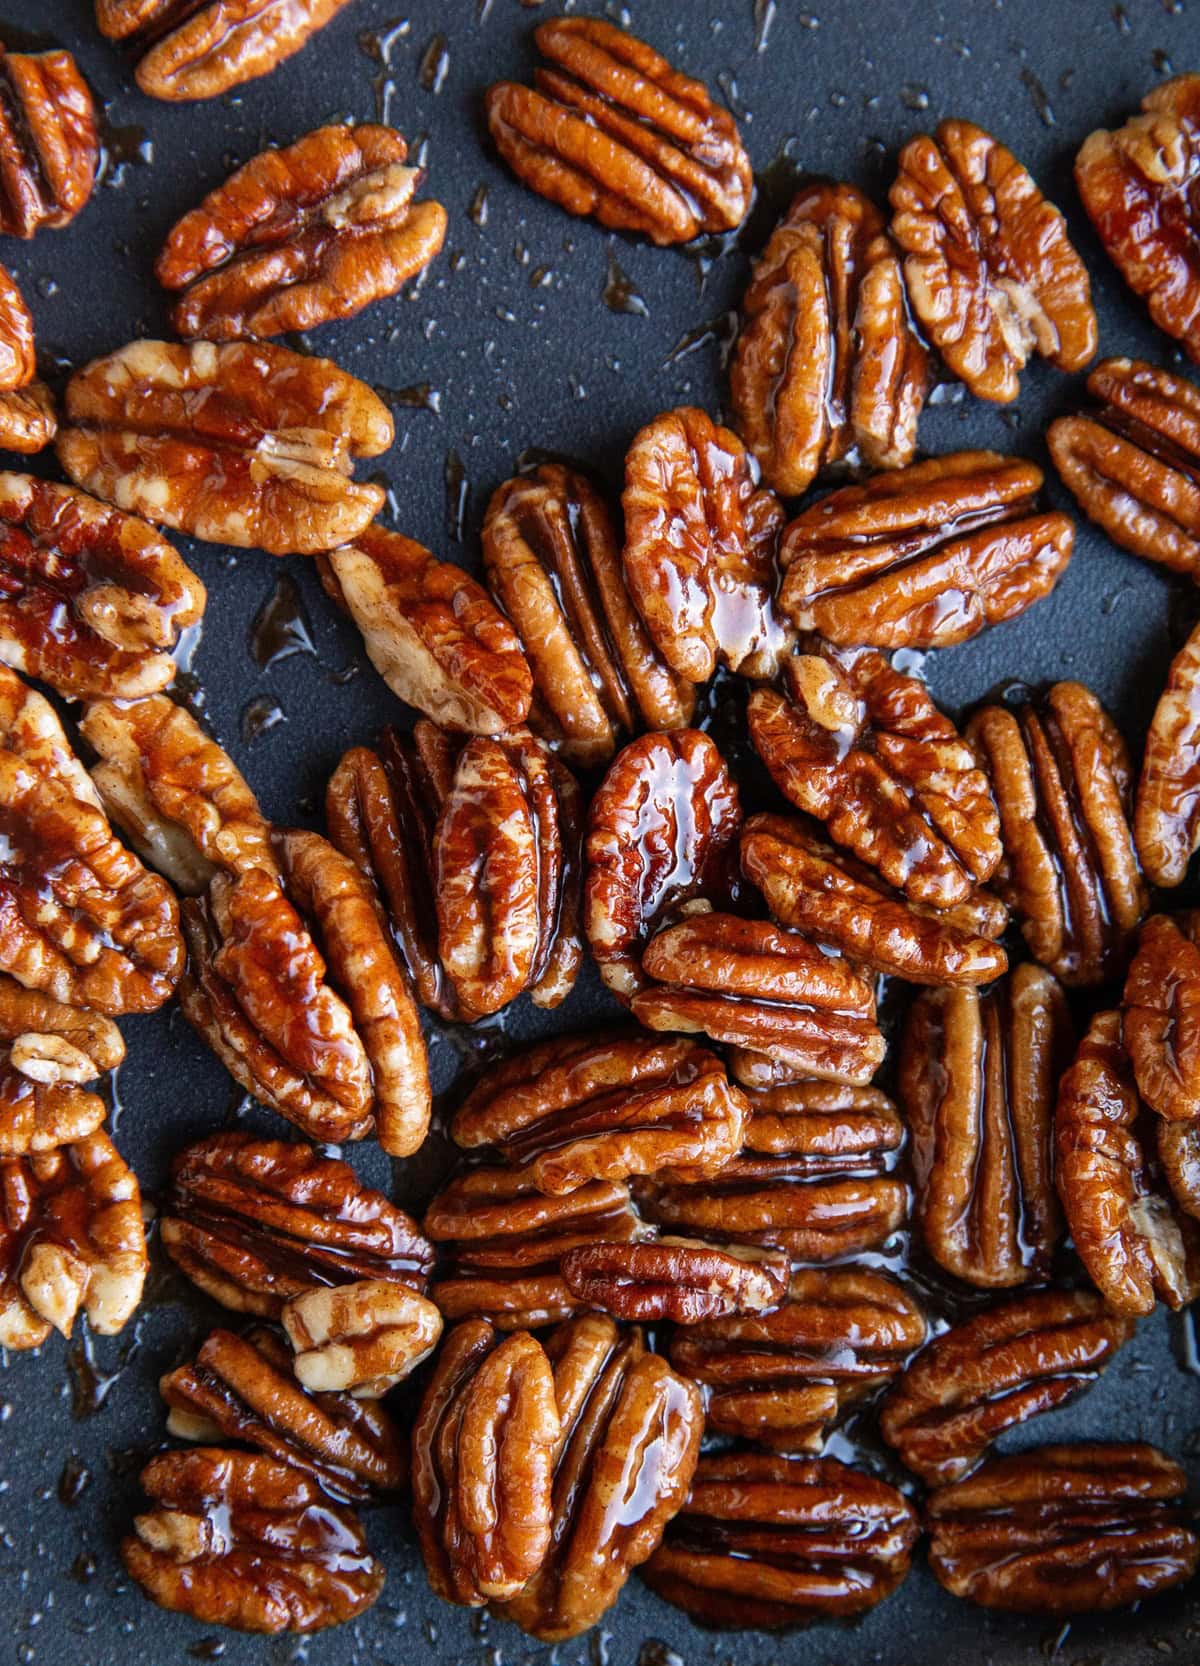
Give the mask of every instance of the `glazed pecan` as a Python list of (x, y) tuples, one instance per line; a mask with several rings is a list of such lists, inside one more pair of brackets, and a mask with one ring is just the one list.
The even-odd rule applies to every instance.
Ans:
[(359, 1520), (352, 1511), (332, 1505), (313, 1480), (291, 1464), (240, 1451), (203, 1447), (190, 1451), (169, 1451), (154, 1458), (141, 1472), (141, 1484), (156, 1507), (134, 1519), (135, 1533), (122, 1540), (121, 1555), (127, 1572), (158, 1606), (187, 1614), (198, 1621), (253, 1632), (311, 1631), (356, 1618), (374, 1602), (383, 1584), (383, 1568), (370, 1556)]
[(783, 496), (800, 496), (822, 468), (842, 462), (891, 469), (911, 462), (928, 378), (928, 354), (911, 327), (900, 261), (874, 205), (851, 184), (816, 184), (797, 194), (759, 259), (742, 303), (743, 320), (730, 373), (731, 398), (738, 428), (769, 484)]
[(1174, 1203), (1188, 1216), (1200, 1220), (1200, 1122), (1171, 1122), (1158, 1117), (1155, 1121), (1157, 1157)]
[(1200, 696), (1200, 628), (1194, 629), (1170, 666), (1167, 681), (1150, 723), (1135, 800), (1134, 831), (1138, 855), (1147, 879), (1155, 886), (1172, 888), (1182, 883), (1190, 860), (1200, 843)]
[(289, 1300), (280, 1317), (296, 1355), (292, 1368), (298, 1381), (311, 1392), (347, 1391), (358, 1399), (377, 1399), (415, 1370), (437, 1345), (443, 1326), (437, 1306), (411, 1290), (390, 1280), (367, 1280), (335, 1288), (313, 1288)]
[(34, 380), (22, 388), (0, 393), (0, 449), (25, 454), (36, 454), (50, 444), (57, 432), (57, 416), (53, 396), (44, 383)]
[(431, 1588), (444, 1600), (471, 1606), (514, 1597), (539, 1569), (550, 1545), (553, 1467), (561, 1429), (552, 1368), (540, 1343), (523, 1330), (501, 1338), (484, 1319), (461, 1323), (444, 1341), (412, 1429), (413, 1515)]
[(173, 227), (156, 264), (156, 275), (166, 290), (183, 292), (171, 310), (172, 327), (179, 336), (221, 341), (307, 330), (328, 321), (352, 317), (372, 302), (390, 296), (429, 264), (442, 246), (448, 217), (437, 201), (412, 202), (423, 170), (405, 166), (407, 147), (400, 134), (385, 126), (336, 124), (318, 128), (287, 147), (267, 149), (242, 166)]
[(683, 1326), (731, 1314), (759, 1313), (777, 1306), (788, 1286), (789, 1258), (776, 1251), (752, 1247), (720, 1247), (698, 1240), (664, 1235), (647, 1242), (598, 1242), (573, 1248), (563, 1255), (561, 1265), (563, 1280), (582, 1305), (606, 1311), (621, 1319), (650, 1322), (668, 1319)]
[(1149, 904), (1130, 830), (1132, 781), (1126, 744), (1096, 697), (1080, 683), (1062, 682), (1053, 685), (1039, 702), (1014, 709), (986, 705), (971, 720), (966, 732), (991, 780), (999, 812), (1005, 856), (996, 876), (996, 889), (1018, 917), (1029, 951), (1068, 985), (1097, 985), (1122, 970), (1131, 952), (1133, 935)]
[(600, 18), (557, 18), (535, 30), (535, 43), (552, 66), (536, 70), (534, 89), (507, 81), (490, 86), (485, 101), (486, 120), (499, 152), (522, 181), (572, 214), (589, 216), (614, 229), (644, 233), (659, 245), (686, 242), (702, 231), (719, 232), (739, 226), (750, 208), (752, 171), (733, 118), (712, 100), (705, 85), (680, 73), (646, 44)]
[(36, 367), (33, 319), (17, 285), (5, 268), (0, 264), (0, 448), (25, 453), (33, 453), (45, 448), (58, 430), (53, 396), (42, 382), (34, 379)]
[(591, 802), (586, 845), (585, 922), (588, 941), (604, 982), (621, 998), (629, 998), (647, 983), (641, 971), (641, 950), (654, 931), (705, 897), (719, 899), (729, 888), (735, 838), (742, 820), (737, 786), (712, 741), (698, 730), (682, 730), (669, 734), (651, 734), (634, 741), (617, 755)]
[(491, 1069), (460, 1105), (451, 1122), (452, 1137), (463, 1148), (497, 1147), (509, 1162), (525, 1165), (535, 1187), (553, 1197), (568, 1193), (594, 1179), (617, 1180), (670, 1168), (695, 1176), (715, 1173), (740, 1147), (747, 1110), (745, 1098), (730, 1082), (717, 1055), (691, 1042), (619, 1033), (608, 1036), (561, 1036), (529, 1048)]
[(785, 513), (772, 492), (758, 485), (758, 467), (738, 438), (694, 407), (681, 407), (658, 417), (637, 433), (626, 456), (623, 506), (625, 523), (624, 574), (637, 609), (662, 657), (677, 676), (696, 685), (708, 681), (721, 665), (750, 677), (772, 677), (789, 645), (789, 632), (776, 611), (776, 551)]
[(863, 1268), (845, 1268), (795, 1270), (785, 1299), (772, 1313), (719, 1319), (672, 1336), (669, 1359), (678, 1371), (707, 1387), (707, 1426), (712, 1432), (788, 1452), (820, 1452), (831, 1425), (847, 1407), (853, 1406), (896, 1375), (907, 1356), (924, 1343), (927, 1326), (918, 1306), (895, 1280)]
[(1183, 1470), (1158, 1450), (1147, 1445), (1089, 1443), (1072, 1446), (1047, 1446), (990, 1461), (968, 1478), (934, 1492), (927, 1505), (931, 1570), (948, 1591), (986, 1607), (1059, 1616), (1107, 1611), (1142, 1601), (1191, 1576), (1200, 1555), (1200, 1542), (1183, 1499), (1188, 1483)]
[(919, 1530), (915, 1511), (894, 1487), (832, 1459), (815, 1460), (760, 1453), (732, 1453), (701, 1458), (687, 1501), (642, 1574), (651, 1589), (704, 1625), (732, 1629), (778, 1629), (863, 1613), (891, 1594), (906, 1577)]
[(16, 1350), (39, 1347), (53, 1328), (68, 1336), (81, 1308), (94, 1332), (108, 1335), (121, 1331), (140, 1301), (148, 1264), (138, 1183), (104, 1132), (98, 1128), (73, 1143), (44, 1151), (32, 1145), (28, 1154), (0, 1160), (0, 1346)]
[(91, 94), (71, 54), (63, 50), (34, 53), (7, 52), (0, 44), (0, 233), (30, 239), (39, 229), (64, 227), (82, 210), (91, 195), (99, 154), (95, 109)]
[(141, 340), (84, 367), (67, 384), (66, 425), (58, 434), (58, 458), (71, 480), (120, 507), (205, 540), (278, 554), (322, 552), (356, 537), (384, 505), (384, 488), (351, 479), (354, 459), (379, 455), (391, 445), (395, 427), (385, 405), (366, 385), (325, 359), (304, 356), (273, 343), (181, 344)]
[(87, 1084), (121, 1064), (126, 1051), (118, 1028), (106, 1017), (62, 1004), (36, 992), (26, 990), (9, 977), (0, 975), (0, 1161), (45, 1152), (80, 1141), (100, 1128), (106, 1117), (106, 1105), (98, 1095), (87, 1091)]
[(36, 367), (33, 318), (15, 281), (4, 267), (0, 265), (0, 393), (23, 388), (32, 382)]
[(669, 669), (640, 621), (625, 585), (616, 530), (604, 499), (584, 474), (556, 463), (543, 463), (532, 474), (516, 476), (495, 490), (482, 528), (482, 545), (489, 583), (516, 630), (530, 662), (536, 691), (529, 723), (571, 762), (586, 768), (608, 764), (620, 735), (641, 729), (677, 729), (690, 722), (694, 706), (694, 687)]
[(1185, 346), (1192, 360), (1200, 362), (1200, 261), (1195, 248), (1198, 225), (1194, 183), (1200, 166), (1200, 75), (1181, 75), (1156, 86), (1142, 99), (1140, 112), (1115, 131), (1096, 130), (1086, 139), (1075, 161), (1075, 179), (1084, 205), (1109, 256), (1133, 292), (1146, 301), (1154, 323)]
[(565, 1641), (595, 1624), (618, 1598), (630, 1572), (655, 1551), (666, 1524), (684, 1502), (695, 1469), (704, 1425), (699, 1390), (671, 1370), (663, 1357), (646, 1352), (641, 1332), (594, 1313), (564, 1323), (547, 1338), (546, 1350), (554, 1369), (554, 1388), (561, 1416), (561, 1434), (554, 1456), (551, 1540), (544, 1562), (523, 1590), (500, 1609), (504, 1616), (544, 1642)]
[(1025, 962), (982, 995), (973, 987), (923, 990), (908, 1012), (900, 1052), (899, 1097), (911, 1134), (919, 1220), (927, 1249), (937, 1263), (966, 1282), (989, 1289), (1045, 1279), (1062, 1226), (1053, 1180), (1052, 1133), (1057, 1082), (1071, 1055), (1071, 1021), (1062, 987), (1044, 968)]
[(891, 234), (906, 254), (904, 269), (909, 298), (923, 328), (950, 368), (978, 397), (1007, 402), (1017, 398), (1019, 373), (1034, 350), (1063, 371), (1079, 371), (1096, 352), (1097, 330), (1086, 269), (1070, 241), (1063, 215), (1043, 197), (1034, 180), (1014, 156), (990, 134), (966, 121), (950, 120), (940, 123), (935, 136), (917, 135), (900, 152), (897, 178), (891, 188)]
[(1122, 994), (1122, 1041), (1130, 1059), (1141, 1099), (1162, 1117), (1172, 1121), (1194, 1121), (1200, 1114), (1200, 1034), (1195, 1029), (1200, 995), (1200, 914), (1187, 913), (1176, 916), (1152, 915), (1143, 926)]
[(312, 1288), (385, 1281), (423, 1293), (433, 1262), (433, 1250), (413, 1219), (379, 1192), (363, 1185), (348, 1164), (321, 1155), (308, 1144), (258, 1139), (247, 1133), (229, 1132), (210, 1136), (184, 1149), (174, 1159), (161, 1222), (162, 1246), (185, 1274), (208, 1295), (230, 1309), (275, 1319), (287, 1302)]
[(820, 500), (788, 524), (779, 551), (785, 575), (779, 601), (797, 628), (818, 631), (829, 641), (844, 646), (938, 648), (968, 640), (986, 627), (1017, 616), (1053, 589), (1070, 559), (1075, 529), (1066, 514), (1038, 512), (1036, 500), (1044, 476), (1035, 465), (989, 452), (959, 452), (879, 475), (865, 485), (847, 486)]
[(932, 1488), (959, 1480), (977, 1466), (992, 1442), (1008, 1429), (1069, 1402), (1092, 1383), (1134, 1331), (1133, 1321), (1108, 1314), (1101, 1296), (1087, 1291), (1041, 1290), (989, 1308), (939, 1335), (912, 1361), (885, 1399), (879, 1415), (880, 1430), (908, 1467)]
[(125, 42), (140, 54), (135, 75), (139, 89), (149, 96), (173, 102), (217, 97), (243, 82), (265, 75), (302, 48), (310, 37), (336, 16), (349, 0), (95, 0), (98, 28), (109, 39)]
[(826, 824), (830, 836), (916, 902), (944, 909), (963, 902), (994, 873), (1001, 859), (1000, 828), (987, 779), (952, 722), (936, 708), (923, 682), (899, 672), (875, 649), (836, 648), (811, 638), (786, 665), (787, 695), (772, 688), (755, 689), (747, 706), (751, 739), (780, 789), (793, 804)]

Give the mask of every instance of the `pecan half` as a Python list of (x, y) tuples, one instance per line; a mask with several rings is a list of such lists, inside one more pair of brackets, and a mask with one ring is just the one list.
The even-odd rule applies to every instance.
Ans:
[(1200, 1221), (1200, 1121), (1172, 1122), (1159, 1118), (1155, 1126), (1157, 1157), (1173, 1201), (1182, 1212)]
[(156, 1508), (135, 1517), (135, 1533), (122, 1540), (121, 1555), (127, 1571), (154, 1603), (202, 1622), (252, 1632), (312, 1631), (356, 1618), (374, 1602), (383, 1584), (383, 1568), (370, 1556), (360, 1522), (352, 1511), (333, 1506), (312, 1479), (290, 1464), (217, 1446), (168, 1452), (153, 1459), (141, 1472), (141, 1484)]
[(172, 327), (180, 336), (220, 341), (306, 330), (329, 321), (351, 317), (373, 302), (392, 295), (428, 265), (442, 246), (448, 217), (439, 202), (413, 202), (424, 173), (406, 165), (407, 147), (399, 132), (377, 124), (333, 124), (316, 129), (286, 147), (266, 149), (243, 165), (172, 228), (156, 264), (156, 275), (166, 290), (183, 292), (171, 310)]
[(36, 368), (33, 318), (19, 288), (7, 269), (0, 265), (0, 392), (22, 389), (32, 383)]
[(379, 455), (391, 445), (395, 427), (385, 405), (366, 385), (325, 359), (306, 357), (274, 343), (180, 344), (143, 340), (90, 363), (71, 377), (66, 394), (66, 421), (57, 439), (59, 462), (73, 481), (122, 508), (205, 540), (278, 554), (322, 552), (356, 537), (384, 505), (384, 488), (351, 479), (354, 459)]
[(1015, 710), (986, 705), (969, 721), (967, 736), (989, 774), (1000, 816), (1004, 853), (995, 888), (1020, 919), (1023, 935), (1032, 955), (1068, 985), (1095, 985), (1120, 972), (1131, 951), (1133, 934), (1149, 906), (1130, 827), (1132, 782), (1127, 749), (1114, 723), (1094, 695), (1080, 683), (1059, 682), (1040, 701)]
[(1136, 794), (1133, 824), (1138, 856), (1148, 880), (1157, 887), (1172, 888), (1183, 882), (1190, 858), (1200, 844), (1200, 627), (1193, 630), (1171, 666), (1151, 722)]
[(39, 229), (64, 227), (82, 210), (91, 195), (99, 154), (95, 106), (73, 56), (62, 50), (34, 53), (8, 52), (0, 44), (0, 233), (31, 239)]
[(292, 1364), (296, 1378), (310, 1392), (348, 1391), (357, 1399), (378, 1399), (410, 1374), (432, 1353), (442, 1333), (442, 1318), (435, 1304), (392, 1280), (367, 1280), (336, 1288), (313, 1288), (288, 1301), (280, 1318), (297, 1357)]
[(659, 652), (676, 675), (694, 685), (708, 681), (720, 665), (749, 677), (772, 677), (789, 645), (789, 634), (774, 605), (777, 586), (776, 549), (785, 514), (772, 492), (758, 485), (758, 467), (738, 438), (695, 407), (682, 407), (659, 416), (637, 433), (626, 455), (623, 503), (625, 524), (624, 571), (632, 598)]
[(99, 1014), (79, 1010), (22, 987), (10, 978), (0, 975), (0, 1160), (53, 1151), (61, 1145), (73, 1144), (98, 1130), (106, 1118), (106, 1107), (100, 1096), (87, 1091), (87, 1084), (121, 1064), (125, 1054), (124, 1042), (115, 1024)]
[(1183, 1499), (1188, 1481), (1182, 1469), (1158, 1450), (1147, 1445), (1086, 1443), (1074, 1446), (1048, 1446), (990, 1461), (968, 1478), (934, 1493), (927, 1503), (931, 1570), (946, 1590), (986, 1607), (1059, 1616), (1108, 1611), (1144, 1600), (1189, 1578), (1200, 1556), (1200, 1542)]
[(771, 486), (783, 496), (800, 496), (822, 468), (842, 462), (894, 469), (911, 461), (928, 378), (928, 357), (910, 323), (901, 265), (877, 209), (855, 186), (814, 184), (797, 194), (757, 262), (742, 303), (743, 320), (729, 377), (736, 425)]
[[(0, 393), (0, 449), (25, 454), (36, 454), (50, 444), (57, 432), (57, 414), (53, 396), (45, 384), (35, 380), (20, 388)], [(3, 342), (0, 336), (0, 356), (3, 352)]]
[(686, 1503), (642, 1574), (651, 1589), (704, 1625), (732, 1629), (778, 1629), (863, 1613), (891, 1594), (906, 1577), (919, 1530), (915, 1511), (894, 1487), (832, 1459), (815, 1460), (760, 1453), (734, 1453), (702, 1457)]
[(573, 1248), (562, 1256), (561, 1272), (568, 1289), (584, 1304), (623, 1319), (652, 1323), (666, 1318), (683, 1326), (736, 1313), (757, 1313), (777, 1306), (787, 1287), (789, 1264), (787, 1257), (769, 1249), (721, 1247), (697, 1240), (665, 1235), (646, 1242), (594, 1243)]
[(506, 81), (492, 85), (485, 98), (485, 114), (494, 143), (520, 180), (573, 215), (591, 215), (606, 227), (643, 233), (660, 245), (685, 242), (702, 231), (719, 232), (739, 226), (750, 208), (752, 171), (733, 118), (712, 100), (705, 85), (678, 72), (648, 45), (600, 18), (558, 18), (539, 26), (533, 39), (552, 67), (537, 69), (534, 89)]
[(1200, 994), (1200, 914), (1186, 913), (1178, 916), (1152, 915), (1143, 926), (1122, 994), (1122, 1041), (1131, 1061), (1141, 1099), (1162, 1117), (1175, 1121), (1191, 1121), (1200, 1115), (1200, 1033), (1196, 1028)]
[(897, 177), (890, 190), (892, 236), (905, 252), (904, 270), (910, 302), (928, 337), (955, 374), (979, 397), (1006, 402), (1017, 397), (1019, 373), (1034, 350), (1063, 371), (1079, 371), (1096, 351), (1097, 327), (1086, 269), (1070, 241), (1062, 213), (1044, 198), (1027, 170), (992, 135), (966, 121), (950, 120), (940, 123), (935, 136), (917, 135), (900, 152)]

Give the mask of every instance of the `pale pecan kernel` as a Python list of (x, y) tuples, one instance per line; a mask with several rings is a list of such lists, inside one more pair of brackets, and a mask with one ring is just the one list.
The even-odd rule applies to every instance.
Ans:
[(1133, 826), (1138, 856), (1148, 880), (1157, 887), (1172, 888), (1183, 882), (1190, 858), (1200, 844), (1200, 629), (1194, 629), (1173, 662), (1150, 724), (1136, 794)]
[(1187, 913), (1176, 916), (1152, 915), (1143, 925), (1121, 998), (1122, 1040), (1131, 1062), (1141, 1099), (1162, 1117), (1174, 1121), (1193, 1121), (1200, 1115), (1200, 1033), (1197, 1029), (1197, 1011), (1200, 1001), (1200, 914)]
[(33, 380), (36, 367), (33, 318), (19, 288), (7, 269), (0, 265), (0, 393), (26, 388)]
[(74, 1144), (102, 1127), (107, 1109), (99, 1095), (87, 1091), (87, 1084), (121, 1064), (126, 1051), (118, 1027), (100, 1014), (74, 1008), (22, 987), (10, 978), (0, 975), (0, 1160), (53, 1151), (61, 1145)]
[(82, 210), (91, 195), (99, 156), (95, 106), (87, 86), (71, 53), (60, 50), (34, 53), (8, 52), (0, 44), (0, 233), (31, 239), (39, 229), (64, 227)]
[(777, 1306), (787, 1286), (789, 1261), (779, 1252), (753, 1247), (719, 1247), (700, 1240), (663, 1235), (645, 1242), (587, 1244), (571, 1249), (562, 1257), (561, 1268), (566, 1287), (583, 1303), (626, 1320), (649, 1322), (667, 1319), (684, 1326), (734, 1313), (761, 1312)]
[(433, 1352), (442, 1332), (442, 1320), (436, 1305), (393, 1281), (362, 1281), (334, 1289), (317, 1287), (291, 1299), (284, 1307), (280, 1318), (296, 1355), (293, 1366), (298, 1381), (311, 1392), (347, 1391), (356, 1398), (377, 1399), (409, 1375)]

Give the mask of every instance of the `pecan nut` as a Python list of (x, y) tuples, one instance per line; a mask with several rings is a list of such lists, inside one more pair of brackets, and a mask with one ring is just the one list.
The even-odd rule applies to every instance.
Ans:
[(935, 136), (917, 135), (900, 152), (897, 178), (890, 189), (892, 236), (906, 254), (904, 269), (909, 299), (925, 332), (951, 369), (979, 398), (1008, 402), (1017, 397), (1019, 373), (1034, 350), (1063, 371), (1081, 370), (1096, 351), (1097, 327), (1086, 269), (1070, 241), (1062, 213), (1044, 198), (1027, 170), (992, 135), (966, 121), (941, 122)]
[(652, 1589), (703, 1625), (731, 1629), (779, 1629), (864, 1613), (891, 1594), (907, 1575), (919, 1529), (914, 1509), (894, 1487), (832, 1459), (815, 1460), (762, 1453), (734, 1453), (702, 1457), (687, 1501), (642, 1575)]
[(99, 156), (96, 114), (92, 96), (71, 53), (62, 50), (33, 53), (7, 52), (0, 44), (0, 233), (31, 239), (39, 229), (64, 227), (82, 210), (91, 195)]
[(172, 308), (172, 326), (179, 336), (219, 341), (303, 331), (329, 321), (351, 317), (371, 303), (391, 295), (430, 264), (444, 241), (447, 217), (440, 203), (412, 201), (423, 176), (421, 169), (406, 166), (407, 148), (401, 134), (386, 126), (337, 124), (318, 128), (287, 147), (267, 149), (243, 165), (172, 228), (155, 267), (163, 288), (183, 292)]
[(796, 195), (757, 263), (742, 303), (743, 320), (730, 373), (730, 391), (738, 429), (770, 485), (783, 496), (800, 496), (820, 471), (843, 460), (877, 468), (896, 468), (911, 462), (928, 378), (928, 357), (909, 320), (905, 287), (897, 252), (874, 205), (852, 185), (810, 186)]
[(121, 1554), (126, 1570), (154, 1603), (207, 1623), (258, 1633), (308, 1632), (353, 1619), (375, 1602), (383, 1583), (383, 1569), (369, 1553), (360, 1522), (352, 1511), (333, 1506), (311, 1478), (288, 1463), (245, 1452), (208, 1447), (160, 1454), (143, 1469), (140, 1482), (155, 1507), (135, 1518), (135, 1532), (122, 1541)]
[(1172, 1199), (1178, 1208), (1193, 1219), (1200, 1220), (1200, 1122), (1171, 1122), (1158, 1117), (1155, 1123), (1157, 1158)]
[(79, 1010), (24, 988), (0, 974), (0, 1160), (50, 1152), (62, 1145), (74, 1144), (99, 1129), (106, 1118), (106, 1104), (86, 1086), (121, 1063), (126, 1050), (117, 1026), (100, 1014)]
[(1066, 1617), (1120, 1608), (1143, 1600), (1189, 1578), (1200, 1556), (1200, 1542), (1184, 1502), (1187, 1480), (1183, 1470), (1158, 1450), (1147, 1445), (1086, 1443), (1074, 1446), (1050, 1446), (991, 1460), (969, 1477), (934, 1493), (927, 1503), (931, 1570), (946, 1590), (986, 1607)]
[(503, 81), (489, 88), (485, 101), (486, 120), (495, 146), (521, 181), (574, 215), (591, 216), (613, 229), (644, 233), (658, 245), (686, 242), (702, 231), (721, 232), (741, 225), (753, 194), (751, 168), (733, 118), (712, 100), (705, 85), (680, 73), (645, 43), (600, 18), (559, 18), (539, 26), (533, 38), (550, 65), (536, 70), (534, 89)]
[(441, 1314), (433, 1303), (394, 1281), (367, 1280), (336, 1288), (313, 1288), (289, 1300), (280, 1318), (296, 1355), (293, 1365), (296, 1378), (309, 1392), (345, 1391), (360, 1399), (378, 1399), (410, 1374), (433, 1352), (442, 1332)]
[(1200, 995), (1200, 914), (1190, 913), (1177, 916), (1153, 915), (1144, 923), (1122, 994), (1122, 1040), (1131, 1062), (1142, 1101), (1167, 1120), (1189, 1122), (1200, 1116), (1200, 1035), (1194, 1028)]
[(666, 1319), (685, 1326), (735, 1313), (758, 1313), (777, 1306), (787, 1287), (789, 1263), (785, 1255), (765, 1248), (716, 1246), (700, 1240), (663, 1235), (650, 1241), (618, 1243), (598, 1242), (573, 1248), (562, 1256), (561, 1272), (568, 1289), (584, 1304), (626, 1320), (653, 1322)]
[(23, 389), (32, 383), (36, 368), (33, 319), (19, 287), (6, 269), (0, 265), (0, 392)]
[(384, 488), (351, 479), (354, 459), (379, 455), (391, 445), (395, 427), (385, 405), (366, 385), (325, 359), (303, 356), (274, 343), (180, 344), (142, 340), (87, 365), (69, 380), (66, 397), (66, 424), (57, 439), (59, 461), (73, 482), (122, 508), (204, 540), (277, 554), (321, 552), (355, 538), (384, 506)]
[[(25, 454), (33, 454), (42, 450), (52, 442), (57, 432), (57, 414), (53, 396), (45, 384), (35, 380), (21, 388), (0, 392), (0, 449)], [(0, 356), (4, 350), (0, 337)]]
[(1135, 799), (1134, 831), (1138, 855), (1148, 880), (1158, 887), (1173, 888), (1183, 882), (1190, 858), (1200, 844), (1200, 723), (1197, 719), (1200, 678), (1200, 630), (1194, 630), (1172, 663), (1151, 722)]

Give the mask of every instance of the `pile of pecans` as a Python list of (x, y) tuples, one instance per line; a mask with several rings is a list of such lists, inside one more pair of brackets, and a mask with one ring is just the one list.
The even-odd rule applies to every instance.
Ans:
[[(391, 415), (355, 376), (269, 339), (350, 315), (396, 292), (439, 253), (447, 221), (391, 127), (334, 123), (251, 159), (173, 228), (156, 265), (179, 341), (134, 341), (72, 375), (60, 415), (36, 371), (31, 315), (0, 268), (0, 447), (56, 450), (71, 485), (0, 473), (0, 1346), (32, 1349), (76, 1320), (116, 1333), (138, 1307), (148, 1262), (139, 1186), (109, 1138), (95, 1082), (124, 1056), (117, 1016), (178, 1005), (244, 1090), (300, 1130), (291, 1140), (218, 1132), (177, 1153), (160, 1215), (162, 1248), (186, 1277), (250, 1328), (219, 1328), (159, 1384), (174, 1445), (142, 1471), (148, 1506), (121, 1547), (128, 1573), (161, 1606), (248, 1631), (309, 1631), (361, 1615), (384, 1583), (357, 1509), (405, 1490), (432, 1589), (554, 1644), (598, 1622), (636, 1567), (656, 1593), (714, 1627), (783, 1627), (862, 1613), (898, 1588), (923, 1532), (938, 1581), (981, 1606), (1065, 1616), (1134, 1603), (1191, 1577), (1200, 1552), (1181, 1467), (1151, 1446), (1093, 1441), (993, 1456), (998, 1437), (1087, 1388), (1159, 1302), (1182, 1309), (1200, 1290), (1200, 915), (1166, 907), (1200, 842), (1200, 627), (1170, 667), (1139, 773), (1097, 697), (1074, 681), (953, 721), (891, 651), (950, 647), (1021, 613), (1053, 589), (1072, 555), (1073, 521), (1043, 505), (1038, 467), (987, 451), (915, 459), (933, 356), (982, 400), (1012, 401), (1031, 352), (1078, 372), (1098, 350), (1088, 277), (1059, 213), (1008, 149), (972, 123), (948, 120), (901, 151), (889, 217), (847, 183), (803, 188), (755, 264), (730, 373), (731, 429), (691, 406), (655, 415), (629, 443), (620, 511), (584, 470), (546, 461), (497, 487), (482, 526), (485, 585), (377, 520), (385, 494), (353, 471), (393, 442)], [(274, 554), (308, 554), (416, 725), (347, 751), (327, 785), (325, 836), (270, 824), (232, 758), (170, 694), (178, 640), (204, 613), (205, 589), (158, 528)], [(666, 246), (743, 223), (752, 175), (733, 117), (652, 49), (606, 21), (545, 21), (534, 85), (489, 88), (486, 125), (516, 176), (566, 209)], [(1200, 571), (1200, 387), (1155, 365), (1107, 357), (1089, 375), (1090, 407), (1051, 425), (1050, 455), (1081, 510), (1127, 550), (1194, 578)], [(1159, 324), (1200, 361), (1200, 76), (1159, 86), (1124, 128), (1086, 140), (1076, 180), (1105, 247)], [(609, 1031), (554, 1036), (484, 1069), (448, 1119), (459, 1164), (417, 1221), (319, 1146), (373, 1137), (398, 1160), (423, 1151), (432, 1115), (423, 1023), (474, 1024), (520, 999), (562, 1004), (589, 954), (626, 1021)], [(100, 29), (138, 49), (137, 83), (158, 98), (212, 98), (294, 53), (346, 0), (96, 0)], [(28, 237), (83, 208), (97, 163), (94, 107), (69, 53), (0, 53), (0, 231)], [(699, 716), (714, 678), (741, 680), (746, 734), (776, 797), (757, 813)], [(841, 1422), (873, 1417), (901, 1486), (822, 1454)], [(28, 677), (82, 704), (76, 744)], [(937, 1281), (966, 1300), (947, 1329), (926, 1308)], [(909, 1231), (929, 1264), (920, 1287), (896, 1247)], [(883, 993), (904, 1015), (893, 1058), (880, 1019)], [(1094, 1016), (1077, 1036), (1067, 990), (1086, 991)]]

